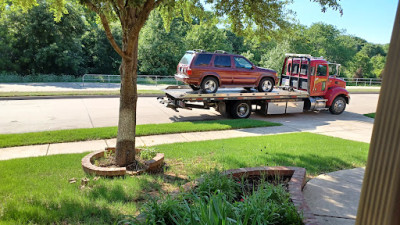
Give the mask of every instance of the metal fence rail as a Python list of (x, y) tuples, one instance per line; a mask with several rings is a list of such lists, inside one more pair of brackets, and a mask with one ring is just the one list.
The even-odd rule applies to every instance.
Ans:
[[(148, 84), (158, 86), (156, 85), (166, 84), (170, 84), (177, 85), (182, 83), (175, 80), (174, 76), (151, 75), (138, 75), (137, 78), (137, 83), (140, 84)], [(121, 82), (120, 75), (95, 74), (84, 74), (82, 78), (82, 84), (84, 87), (85, 83), (109, 83), (107, 84), (115, 83), (119, 83)]]
[[(175, 80), (174, 76), (152, 75), (137, 75), (137, 83), (140, 84), (160, 85), (162, 84), (177, 85), (182, 83)], [(109, 83), (107, 84), (116, 83), (120, 83), (120, 75), (95, 74), (86, 74), (82, 76), (82, 81), (83, 87), (87, 83)], [(383, 79), (375, 78), (342, 78), (348, 86), (380, 86)]]
[(347, 86), (380, 86), (382, 82), (382, 79), (378, 78), (342, 78), (346, 83)]

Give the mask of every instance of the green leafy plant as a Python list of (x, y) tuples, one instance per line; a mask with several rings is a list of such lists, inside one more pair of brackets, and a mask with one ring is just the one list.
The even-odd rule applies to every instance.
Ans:
[(149, 160), (153, 158), (157, 155), (157, 151), (153, 148), (145, 148), (141, 150), (139, 156), (140, 154), (140, 158), (144, 160)]
[(221, 175), (220, 171), (216, 170), (215, 170), (211, 172), (204, 175), (203, 174), (202, 180), (198, 185), (196, 189), (195, 188), (195, 193), (201, 196), (209, 196), (218, 193), (223, 193), (226, 197), (228, 201), (233, 201), (241, 191), (239, 183), (233, 179), (223, 175)]
[(156, 198), (145, 204), (142, 214), (144, 218), (142, 223), (137, 220), (123, 220), (129, 224), (206, 224), (210, 225), (229, 224), (239, 224), (243, 225), (252, 224), (289, 224), (293, 225), (302, 224), (302, 217), (298, 214), (287, 193), (281, 185), (275, 186), (264, 181), (259, 183), (258, 187), (238, 201), (234, 201), (233, 197), (242, 194), (238, 181), (232, 178), (221, 175), (217, 170), (203, 176), (200, 183), (192, 193), (181, 193), (174, 197), (169, 196)]

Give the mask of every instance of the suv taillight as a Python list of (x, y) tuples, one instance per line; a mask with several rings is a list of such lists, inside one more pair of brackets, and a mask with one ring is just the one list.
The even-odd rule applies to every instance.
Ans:
[(187, 72), (187, 75), (192, 75), (192, 71), (189, 67), (186, 72)]

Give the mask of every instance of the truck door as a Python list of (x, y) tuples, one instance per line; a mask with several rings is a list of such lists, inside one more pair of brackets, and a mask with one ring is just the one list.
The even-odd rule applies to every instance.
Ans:
[(316, 68), (316, 73), (314, 68), (313, 70), (312, 68), (312, 75), (310, 93), (311, 96), (321, 96), (325, 94), (327, 90), (328, 79), (329, 75), (328, 64), (323, 63), (321, 64), (317, 64), (315, 68)]

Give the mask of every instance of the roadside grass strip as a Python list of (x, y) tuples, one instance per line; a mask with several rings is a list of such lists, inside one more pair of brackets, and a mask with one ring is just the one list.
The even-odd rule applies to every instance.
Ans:
[[(120, 91), (119, 90), (116, 90), (112, 91), (67, 91), (45, 92), (0, 92), (0, 97), (29, 97), (48, 96), (105, 96), (116, 95), (120, 95)], [(138, 95), (151, 94), (163, 94), (165, 93), (159, 90), (138, 90)]]
[[(343, 169), (365, 166), (368, 152), (369, 144), (321, 135), (308, 133), (292, 133), (286, 134), (184, 143), (170, 144), (155, 146), (155, 149), (165, 154), (166, 168), (163, 174), (153, 175), (146, 174), (139, 176), (109, 179), (104, 178), (96, 179), (85, 174), (81, 167), (81, 159), (88, 153), (57, 155), (0, 161), (0, 224), (113, 224), (120, 220), (123, 215), (138, 215), (144, 202), (149, 202), (153, 195), (165, 195), (172, 190), (179, 187), (189, 181), (197, 178), (202, 174), (212, 171), (216, 168), (224, 170), (233, 168), (263, 166), (294, 166), (306, 168), (308, 175), (315, 176), (322, 173), (326, 173)], [(89, 182), (83, 186), (80, 179), (89, 178)]]
[[(116, 138), (118, 127), (103, 127), (101, 128), (91, 128), (75, 129), (51, 131), (11, 134), (0, 134), (0, 148), (20, 146), (43, 144), (57, 143), (104, 139)], [(165, 134), (182, 133), (188, 132), (209, 131), (224, 130), (246, 128), (277, 126), (281, 125), (280, 123), (276, 123), (265, 121), (249, 119), (238, 119), (234, 120), (217, 120), (205, 121), (183, 122), (156, 124), (152, 124), (136, 125), (136, 135), (141, 136)]]
[(355, 93), (353, 94), (360, 93), (369, 93), (373, 94), (376, 93), (380, 93), (380, 89), (374, 89), (370, 88), (372, 89), (364, 88), (352, 88), (350, 89), (351, 88), (347, 89), (350, 93)]
[(377, 113), (367, 113), (369, 114), (365, 114), (363, 115), (371, 118), (375, 118), (375, 114)]

